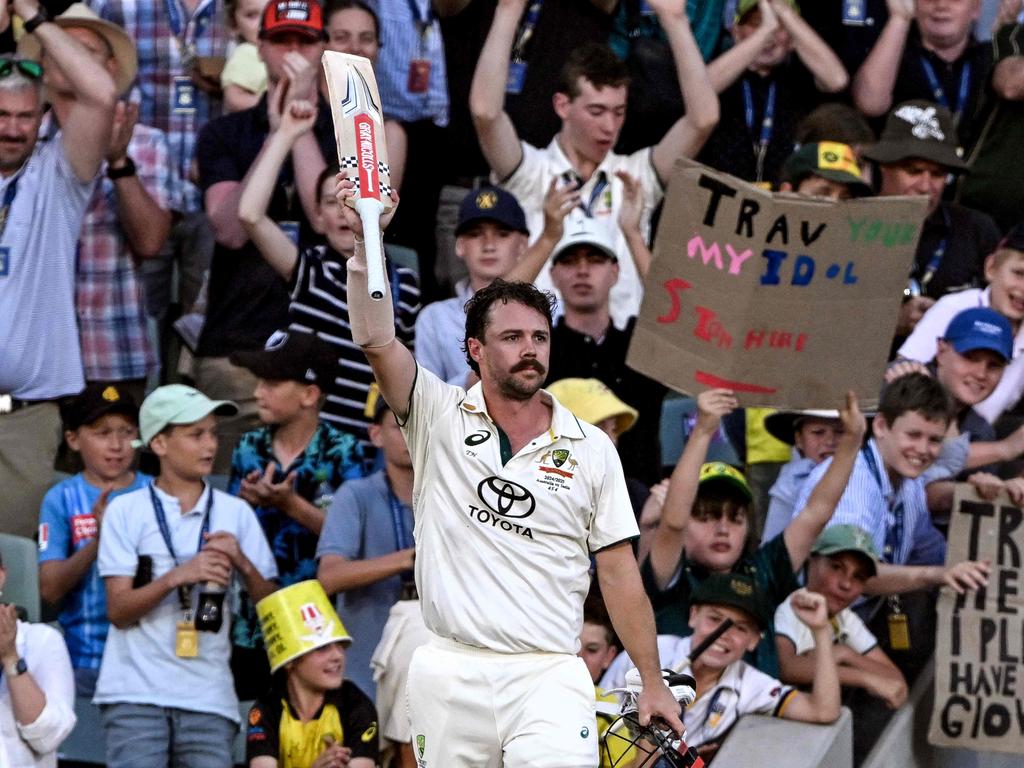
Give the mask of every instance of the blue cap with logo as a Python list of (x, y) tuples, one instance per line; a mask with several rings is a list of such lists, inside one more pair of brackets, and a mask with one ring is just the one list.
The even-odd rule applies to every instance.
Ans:
[(988, 349), (994, 351), (1008, 361), (1013, 358), (1013, 343), (1014, 335), (1009, 322), (1003, 315), (987, 307), (974, 307), (960, 312), (951, 320), (943, 337), (959, 355), (978, 349)]
[(471, 225), (479, 221), (492, 221), (518, 232), (529, 234), (523, 210), (514, 195), (499, 187), (488, 186), (468, 192), (460, 205), (458, 222), (455, 232), (456, 236), (460, 235)]

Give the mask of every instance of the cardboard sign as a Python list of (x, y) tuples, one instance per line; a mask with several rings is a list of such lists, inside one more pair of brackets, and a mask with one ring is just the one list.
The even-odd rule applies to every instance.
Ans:
[(783, 408), (838, 408), (849, 388), (858, 393), (863, 407), (875, 406), (901, 302), (927, 208), (924, 198), (891, 197), (840, 202), (769, 192), (687, 160), (676, 165), (666, 199), (638, 322), (627, 361), (631, 367), (678, 391), (692, 394), (717, 385), (733, 389), (743, 405)]
[(961, 596), (944, 586), (938, 604), (938, 628), (936, 644), (935, 702), (928, 738), (931, 744), (977, 750), (1024, 754), (1024, 585), (1021, 580), (1024, 545), (1024, 513), (1004, 496), (993, 502), (983, 501), (968, 484), (957, 485), (949, 533), (947, 563), (969, 560), (989, 560), (992, 568), (987, 587)]

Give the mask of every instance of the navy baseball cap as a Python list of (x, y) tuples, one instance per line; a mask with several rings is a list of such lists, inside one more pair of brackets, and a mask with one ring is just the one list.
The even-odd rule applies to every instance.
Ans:
[(1018, 223), (1011, 228), (1003, 239), (999, 244), (998, 248), (1006, 248), (1018, 251), (1024, 251), (1024, 223)]
[(483, 187), (467, 194), (460, 205), (458, 225), (455, 231), (456, 236), (462, 234), (470, 225), (479, 221), (493, 221), (510, 229), (529, 235), (524, 212), (514, 195), (499, 187)]
[(1013, 358), (1013, 332), (1009, 322), (1004, 316), (987, 307), (976, 307), (961, 311), (951, 320), (943, 337), (959, 355), (978, 349), (988, 349), (994, 351), (1008, 361)]

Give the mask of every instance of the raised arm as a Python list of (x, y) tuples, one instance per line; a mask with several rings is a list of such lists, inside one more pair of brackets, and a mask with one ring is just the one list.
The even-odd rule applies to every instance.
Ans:
[(279, 127), (271, 133), (246, 178), (238, 202), (238, 216), (247, 233), (265, 259), (286, 281), (293, 275), (298, 259), (298, 248), (266, 212), (275, 189), (281, 168), (299, 137), (310, 134), (317, 117), (316, 107), (305, 101), (291, 102), (282, 117)]
[(469, 106), (482, 151), (495, 175), (502, 180), (510, 176), (522, 161), (522, 150), (516, 130), (504, 107), (505, 90), (508, 77), (508, 65), (519, 21), (525, 9), (526, 0), (498, 0), (492, 24), (479, 58), (470, 89)]
[[(390, 286), (386, 284), (387, 293), (380, 301), (369, 298), (366, 256), (363, 238), (364, 233), (359, 215), (344, 202), (354, 195), (354, 185), (339, 173), (338, 199), (347, 222), (355, 237), (354, 253), (347, 263), (347, 294), (349, 317), (353, 340), (366, 354), (383, 397), (401, 424), (408, 416), (410, 401), (417, 370), (414, 355), (396, 338), (394, 315)], [(398, 194), (392, 190), (391, 197), (394, 206), (391, 212), (381, 215), (382, 233), (398, 208)]]
[[(106, 154), (112, 127), (111, 117), (117, 97), (115, 84), (109, 73), (85, 47), (55, 23), (43, 23), (34, 32), (48, 58), (58, 66), (75, 92), (75, 98), (62, 128), (64, 133), (64, 152), (78, 180), (87, 183), (94, 178)], [(39, 14), (40, 6), (36, 0), (13, 0), (13, 10), (25, 21)]]
[(670, 178), (673, 166), (678, 157), (694, 157), (704, 145), (719, 120), (719, 104), (716, 92), (712, 85), (700, 51), (694, 38), (686, 12), (686, 0), (649, 0), (668, 39), (675, 63), (686, 113), (669, 130), (652, 151), (652, 163), (663, 184)]
[(709, 63), (707, 68), (710, 81), (716, 93), (721, 93), (733, 84), (753, 63), (764, 48), (770, 43), (775, 32), (778, 28), (779, 22), (770, 0), (759, 0), (758, 5), (761, 12), (761, 24), (753, 34), (741, 41)]
[(855, 106), (865, 115), (878, 117), (885, 114), (892, 105), (894, 89), (902, 57), (915, 12), (914, 0), (887, 0), (889, 17), (877, 42), (854, 77), (852, 93)]
[(827, 524), (844, 492), (862, 443), (866, 427), (866, 422), (858, 407), (856, 395), (848, 391), (846, 405), (840, 413), (844, 431), (830, 465), (808, 499), (806, 505), (785, 529), (783, 536), (794, 572), (798, 572), (802, 567), (814, 542)]
[[(292, 146), (292, 166), (294, 170), (296, 189), (307, 220), (312, 221), (317, 215), (319, 192), (317, 181), (327, 164), (314, 133), (310, 130), (299, 134)], [(283, 61), (284, 75), (284, 93), (278, 105), (268, 104), (271, 109), (276, 109), (283, 115), (295, 102), (305, 102), (316, 105), (318, 95), (317, 87), (319, 68), (296, 51), (289, 51)]]
[(544, 201), (543, 209), (544, 217), (544, 226), (540, 236), (528, 248), (508, 273), (502, 277), (506, 280), (531, 283), (535, 281), (563, 235), (565, 218), (579, 203), (579, 192), (576, 188), (560, 186), (559, 177), (551, 179)]
[(833, 653), (833, 644), (824, 596), (802, 589), (794, 593), (791, 598), (792, 608), (797, 617), (811, 629), (815, 642), (815, 666), (811, 694), (797, 692), (780, 713), (783, 718), (807, 722), (824, 723), (834, 722), (840, 715), (840, 685), (837, 666)]
[(694, 429), (687, 439), (684, 449), (671, 477), (660, 522), (653, 539), (649, 557), (656, 583), (659, 589), (665, 589), (675, 573), (684, 554), (687, 528), (698, 491), (700, 469), (705, 460), (711, 441), (718, 429), (722, 417), (738, 407), (738, 402), (730, 389), (711, 389), (697, 396), (698, 416)]
[(780, 22), (790, 35), (797, 55), (813, 76), (818, 89), (827, 93), (836, 93), (845, 89), (849, 81), (848, 73), (838, 57), (831, 48), (813, 29), (786, 0), (773, 0), (774, 8)]
[(641, 279), (645, 278), (649, 270), (652, 259), (652, 253), (643, 235), (641, 228), (642, 215), (644, 211), (644, 204), (643, 193), (639, 180), (624, 171), (616, 171), (616, 175), (623, 183), (623, 196), (617, 223), (623, 233), (624, 237)]

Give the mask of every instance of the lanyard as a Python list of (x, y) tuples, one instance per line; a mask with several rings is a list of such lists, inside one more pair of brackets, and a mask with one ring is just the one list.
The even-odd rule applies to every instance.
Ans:
[[(155, 480), (149, 486), (150, 496), (159, 530), (167, 548), (176, 566), (180, 566), (181, 562), (174, 548), (166, 516), (161, 502), (155, 491)], [(209, 533), (214, 493), (211, 487), (209, 494), (197, 545), (197, 554), (202, 548), (205, 534)], [(182, 610), (189, 610), (191, 586), (188, 587), (179, 587), (179, 599)]]
[(398, 550), (403, 550), (408, 549), (414, 546), (414, 542), (404, 522), (404, 506), (394, 493), (389, 482), (385, 479), (387, 485), (389, 504), (392, 516), (392, 520), (395, 532), (396, 543)]
[(407, 0), (407, 4), (414, 22), (419, 32), (421, 39), (425, 39), (428, 31), (433, 23), (433, 18), (432, 5), (430, 0), (426, 4), (426, 10), (422, 15), (417, 0)]
[[(769, 86), (762, 118), (758, 140), (753, 144), (756, 160), (756, 181), (762, 181), (765, 156), (774, 131), (774, 114), (776, 102), (776, 84), (774, 79)], [(755, 120), (752, 88), (748, 79), (742, 79), (745, 113), (745, 121), (749, 134), (753, 137)]]
[[(608, 178), (604, 171), (599, 171), (588, 200), (585, 203), (582, 198), (578, 206), (588, 218), (593, 218), (594, 215), (593, 210), (596, 203), (609, 185)], [(566, 182), (575, 181), (582, 187), (582, 180), (575, 171), (570, 170), (563, 173), (562, 177)]]
[(945, 229), (945, 233), (941, 239), (926, 267), (920, 283), (923, 288), (927, 286), (933, 278), (941, 264), (948, 246), (949, 236), (951, 229), (951, 222), (948, 208), (943, 206), (941, 209)]
[(538, 21), (543, 4), (543, 0), (533, 0), (530, 4), (521, 22), (515, 42), (512, 49), (512, 59), (515, 61), (523, 61), (523, 54), (528, 43), (532, 38), (533, 32)]
[(18, 186), (23, 170), (19, 170), (17, 174), (8, 184), (4, 191), (2, 199), (0, 202), (0, 239), (4, 235), (9, 218), (10, 211), (18, 190)]
[[(889, 562), (895, 562), (898, 553), (902, 545), (904, 532), (904, 505), (902, 500), (897, 497), (895, 504), (890, 507), (895, 523), (887, 529), (885, 540), (885, 550), (883, 555), (889, 558)], [(861, 449), (862, 454), (884, 498), (884, 492), (880, 470), (871, 448), (869, 444)]]
[[(950, 109), (951, 107), (934, 69), (928, 58), (923, 53), (920, 57), (921, 65), (927, 79), (935, 101), (942, 106)], [(971, 61), (966, 61), (962, 68), (956, 107), (954, 111), (954, 121), (958, 122), (966, 104), (970, 89), (971, 73)]]

